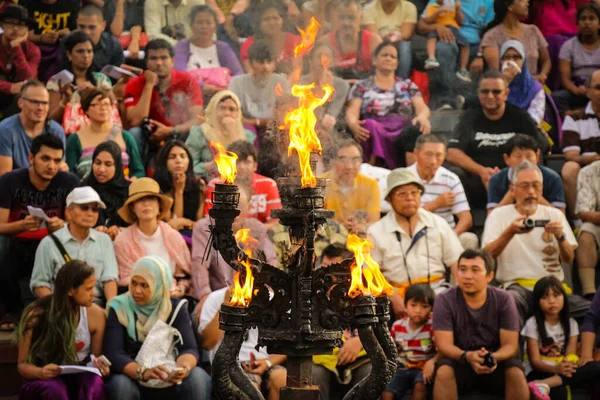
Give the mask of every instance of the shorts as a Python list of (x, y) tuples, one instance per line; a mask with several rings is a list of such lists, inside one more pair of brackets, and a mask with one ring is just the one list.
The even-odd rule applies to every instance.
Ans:
[(580, 228), (578, 234), (578, 238), (584, 231), (593, 235), (596, 241), (597, 246), (600, 248), (600, 226), (597, 225), (592, 223), (586, 222), (580, 226)]
[(259, 390), (263, 391), (268, 390), (268, 386), (270, 375), (272, 371), (286, 368), (281, 365), (274, 365), (266, 371), (263, 375), (253, 374), (255, 373), (243, 372), (248, 378)]
[(396, 398), (400, 399), (418, 383), (420, 382), (424, 382), (422, 371), (419, 369), (407, 369), (403, 368), (397, 370), (393, 376), (393, 377), (387, 386), (385, 391), (394, 393)]
[(471, 393), (476, 389), (480, 392), (488, 394), (504, 394), (505, 390), (505, 371), (510, 368), (518, 368), (523, 372), (523, 367), (521, 361), (516, 358), (511, 358), (499, 363), (497, 368), (490, 374), (477, 374), (469, 364), (457, 361), (452, 359), (444, 358), (437, 363), (435, 373), (442, 366), (446, 365), (453, 368), (457, 385), (459, 395)]
[[(445, 26), (450, 29), (455, 38), (456, 42), (459, 46), (468, 47), (470, 46), (470, 44), (463, 34), (461, 34), (459, 30), (453, 26)], [(438, 36), (437, 31), (433, 30), (426, 36), (429, 38), (438, 38)]]

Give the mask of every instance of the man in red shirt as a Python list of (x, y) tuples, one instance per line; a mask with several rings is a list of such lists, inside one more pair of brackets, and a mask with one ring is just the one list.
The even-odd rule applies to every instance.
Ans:
[[(271, 218), (271, 210), (282, 208), (280, 197), (277, 185), (273, 179), (260, 175), (255, 172), (257, 168), (257, 153), (253, 144), (245, 141), (237, 141), (230, 144), (226, 149), (238, 155), (237, 164), (237, 174), (235, 184), (251, 189), (252, 192), (248, 214), (248, 218), (255, 218), (266, 225), (267, 230), (271, 228), (278, 223), (278, 219)], [(205, 206), (205, 215), (208, 215), (208, 211), (212, 206), (212, 194), (216, 184), (221, 182), (220, 178), (212, 180), (207, 187)]]
[[(128, 124), (132, 127), (139, 127), (145, 118), (150, 118), (150, 129), (153, 133), (148, 138), (158, 144), (171, 136), (179, 137), (184, 141), (192, 125), (200, 125), (203, 112), (203, 100), (201, 90), (197, 82), (187, 73), (174, 70), (174, 51), (171, 45), (163, 39), (156, 39), (149, 42), (146, 48), (146, 61), (147, 69), (144, 74), (129, 81), (125, 89), (124, 102)], [(142, 129), (135, 128), (130, 131), (136, 139), (140, 154), (145, 154), (148, 137), (143, 136)]]

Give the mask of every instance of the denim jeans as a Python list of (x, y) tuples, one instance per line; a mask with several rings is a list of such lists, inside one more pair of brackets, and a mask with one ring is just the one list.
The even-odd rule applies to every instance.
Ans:
[(397, 44), (398, 54), (398, 66), (396, 70), (396, 76), (400, 77), (404, 79), (409, 79), (412, 66), (412, 56), (411, 41), (402, 41)]

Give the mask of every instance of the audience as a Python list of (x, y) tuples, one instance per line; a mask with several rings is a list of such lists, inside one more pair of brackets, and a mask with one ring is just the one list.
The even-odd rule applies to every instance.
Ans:
[(581, 350), (580, 365), (583, 366), (590, 362), (595, 361), (594, 355), (596, 344), (596, 335), (600, 326), (600, 321), (598, 318), (600, 315), (600, 295), (594, 295), (593, 300), (589, 309), (585, 315), (581, 328)]
[(103, 1), (103, 13), (106, 24), (106, 30), (116, 37), (119, 41), (123, 49), (129, 51), (129, 57), (135, 59), (139, 58), (140, 50), (144, 48), (148, 41), (147, 35), (143, 32), (144, 28), (144, 8), (145, 0), (115, 0), (111, 1)]
[[(94, 268), (79, 260), (74, 260), (62, 265), (56, 276), (54, 292), (50, 295), (39, 299), (27, 307), (20, 322), (17, 336), (19, 352), (17, 370), (24, 379), (19, 394), (19, 399), (36, 400), (65, 400), (82, 397), (91, 400), (104, 400), (105, 394), (103, 377), (91, 372), (66, 375), (61, 373), (61, 365), (76, 365), (90, 362), (90, 358), (102, 356), (102, 344), (105, 330), (106, 318), (104, 311), (93, 303), (96, 281)], [(109, 366), (97, 359), (91, 363), (105, 376), (109, 374)]]
[(146, 31), (150, 40), (161, 39), (167, 42), (173, 47), (179, 39), (180, 40), (191, 37), (191, 31), (190, 27), (187, 23), (193, 7), (204, 3), (200, 0), (188, 0), (184, 1), (178, 0), (170, 0), (166, 1), (160, 0), (145, 0), (144, 9), (144, 22)]

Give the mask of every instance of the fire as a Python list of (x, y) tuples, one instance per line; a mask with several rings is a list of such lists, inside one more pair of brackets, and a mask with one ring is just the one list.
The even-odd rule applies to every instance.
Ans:
[(216, 164), (222, 180), (227, 184), (233, 184), (235, 180), (237, 173), (236, 161), (238, 157), (235, 153), (227, 151), (220, 143), (210, 141), (210, 148), (217, 152), (217, 155), (213, 158)]
[(251, 268), (249, 262), (245, 261), (241, 261), (241, 263), (245, 268), (245, 280), (243, 285), (241, 285), (240, 280), (241, 272), (237, 271), (234, 275), (234, 285), (231, 299), (229, 305), (233, 306), (242, 307), (246, 307), (250, 304), (252, 297), (254, 279)]
[(250, 231), (250, 228), (246, 228), (240, 229), (235, 233), (235, 239), (237, 243), (243, 243), (245, 248), (243, 250), (248, 257), (252, 257), (252, 248), (247, 246), (252, 243), (253, 244), (258, 244), (258, 240), (254, 238), (249, 235)]
[(348, 295), (352, 298), (361, 295), (373, 295), (378, 297), (384, 294), (390, 295), (394, 293), (393, 287), (387, 282), (380, 270), (379, 266), (372, 258), (370, 254), (370, 249), (374, 247), (368, 240), (362, 239), (356, 235), (350, 234), (347, 243), (347, 248), (354, 252), (355, 262), (351, 268), (351, 284)]
[(304, 55), (310, 52), (316, 40), (318, 31), (320, 26), (314, 16), (309, 22), (308, 27), (304, 30), (298, 28), (301, 38), (301, 43), (295, 47), (294, 52), (294, 56), (296, 57)]

